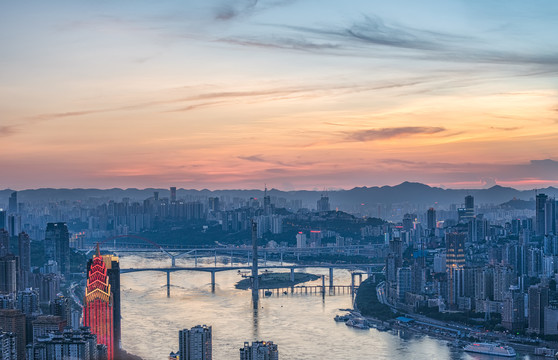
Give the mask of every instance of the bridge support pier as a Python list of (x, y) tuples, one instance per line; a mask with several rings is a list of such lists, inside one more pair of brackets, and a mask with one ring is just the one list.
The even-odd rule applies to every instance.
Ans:
[(176, 265), (175, 260), (176, 260), (175, 256), (172, 256), (171, 259), (171, 265), (172, 267), (176, 267)]
[(322, 297), (325, 298), (325, 275), (322, 275), (322, 290), (321, 288)]
[(359, 287), (362, 282), (362, 273), (357, 274), (359, 275)]
[(215, 291), (215, 273), (217, 272), (213, 271), (211, 273), (211, 288), (213, 294)]
[(281, 263), (281, 266), (283, 266), (283, 253), (282, 250), (280, 254), (281, 258), (281, 262), (280, 260)]
[(264, 266), (267, 266), (267, 251), (265, 251), (264, 254)]
[(351, 273), (351, 295), (354, 296), (355, 290), (355, 277), (354, 279), (355, 274), (353, 273)]
[(367, 278), (371, 278), (372, 276), (372, 270), (369, 266), (367, 269)]
[(214, 266), (217, 267), (217, 252), (215, 249), (214, 256)]
[(329, 269), (329, 284), (330, 292), (333, 289), (334, 285), (334, 280), (333, 269), (331, 266)]
[(194, 253), (195, 261), (195, 267), (197, 267), (198, 262), (197, 251), (196, 249)]
[(295, 281), (294, 268), (291, 268), (290, 271), (290, 281), (293, 282)]
[(233, 264), (233, 253), (231, 250), (230, 257), (230, 263), (232, 267)]
[(170, 271), (168, 271), (166, 272), (167, 278), (167, 297), (170, 297)]

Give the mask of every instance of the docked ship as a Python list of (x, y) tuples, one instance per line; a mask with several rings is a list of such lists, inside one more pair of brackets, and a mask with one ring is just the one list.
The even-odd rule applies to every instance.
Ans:
[(515, 357), (516, 353), (514, 349), (510, 346), (506, 346), (495, 343), (472, 343), (464, 346), (464, 351), (477, 353), (496, 356), (511, 357)]

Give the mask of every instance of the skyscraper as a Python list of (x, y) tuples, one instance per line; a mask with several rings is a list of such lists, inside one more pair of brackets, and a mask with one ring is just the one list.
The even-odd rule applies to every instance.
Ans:
[(207, 327), (206, 324), (202, 326), (198, 325), (190, 329), (184, 329), (179, 331), (179, 351), (181, 360), (212, 360), (212, 330), (211, 326)]
[(446, 234), (446, 266), (448, 277), (448, 302), (451, 307), (457, 303), (457, 298), (460, 293), (461, 281), (462, 277), (459, 276), (465, 264), (465, 255), (464, 251), (465, 237), (465, 233), (457, 233), (455, 232)]
[(548, 199), (548, 195), (543, 194), (536, 195), (535, 214), (535, 234), (540, 236), (545, 235), (545, 221), (546, 223), (545, 213), (546, 203)]
[(524, 306), (524, 298), (523, 294), (519, 289), (519, 287), (510, 287), (509, 291), (504, 298), (502, 316), (502, 326), (507, 329), (513, 332), (523, 330), (525, 325)]
[(465, 214), (462, 219), (469, 220), (473, 219), (475, 215), (474, 202), (474, 197), (470, 195), (469, 195), (465, 197)]
[(17, 192), (15, 191), (13, 192), (12, 192), (9, 198), (9, 202), (8, 211), (13, 214), (18, 212), (17, 204)]
[(7, 213), (5, 210), (1, 209), (0, 210), (0, 229), (5, 229), (7, 226)]
[(271, 204), (271, 199), (269, 195), (267, 193), (267, 187), (265, 187), (264, 194), (264, 215), (268, 216), (271, 215), (272, 211)]
[(15, 293), (17, 290), (18, 281), (19, 258), (11, 253), (0, 258), (0, 293)]
[(44, 243), (46, 260), (53, 260), (57, 262), (60, 270), (63, 274), (69, 274), (70, 270), (70, 259), (69, 236), (69, 232), (66, 224), (62, 222), (56, 223), (48, 223), (45, 235), (45, 241)]
[(549, 305), (549, 298), (548, 287), (543, 286), (539, 284), (530, 287), (528, 291), (528, 304), (529, 308), (528, 315), (528, 331), (533, 333), (540, 334), (544, 334), (544, 311), (545, 307)]
[(170, 201), (172, 202), (176, 202), (176, 187), (170, 187)]
[(29, 287), (29, 281), (31, 270), (31, 266), (30, 239), (28, 234), (24, 232), (21, 232), (18, 237), (18, 242), (20, 266), (20, 273), (19, 280), (21, 285), (20, 288), (23, 289)]
[(556, 202), (554, 198), (550, 198), (546, 200), (545, 209), (545, 230), (544, 235), (556, 235)]
[(97, 247), (97, 253), (94, 257), (88, 272), (84, 303), (84, 325), (89, 327), (92, 333), (96, 334), (98, 344), (104, 344), (107, 348), (108, 360), (114, 360), (114, 324), (113, 317), (114, 311), (113, 307), (114, 301), (106, 265)]
[(427, 229), (433, 231), (436, 227), (436, 212), (434, 208), (429, 208), (427, 211)]
[(317, 202), (317, 211), (320, 212), (325, 212), (330, 211), (329, 196), (328, 198), (327, 194), (322, 194), (320, 199)]
[(247, 342), (244, 343), (244, 347), (240, 349), (240, 360), (279, 360), (277, 345), (272, 342), (259, 341), (257, 342), (252, 342), (252, 346)]
[(2, 257), (8, 254), (10, 245), (9, 244), (10, 236), (9, 232), (2, 228), (0, 228), (0, 257)]
[[(117, 356), (121, 346), (121, 309), (120, 286), (120, 274), (119, 259), (117, 256), (109, 255), (101, 255), (101, 256), (106, 268), (113, 299), (113, 324), (114, 322), (113, 339), (115, 356)], [(93, 264), (93, 259), (88, 261), (87, 268), (88, 274)]]

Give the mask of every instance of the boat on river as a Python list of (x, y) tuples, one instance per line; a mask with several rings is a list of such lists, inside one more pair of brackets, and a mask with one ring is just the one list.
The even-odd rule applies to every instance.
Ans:
[(464, 351), (483, 354), (495, 356), (512, 357), (516, 357), (516, 352), (512, 347), (498, 344), (496, 343), (472, 343), (464, 346)]

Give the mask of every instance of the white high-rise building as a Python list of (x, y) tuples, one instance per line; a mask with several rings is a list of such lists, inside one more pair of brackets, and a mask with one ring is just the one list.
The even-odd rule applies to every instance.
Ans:
[(189, 329), (184, 329), (179, 331), (179, 358), (182, 360), (212, 360), (212, 328), (205, 325), (199, 325)]
[(297, 248), (305, 248), (307, 247), (307, 243), (306, 234), (299, 232), (296, 236), (297, 244)]

